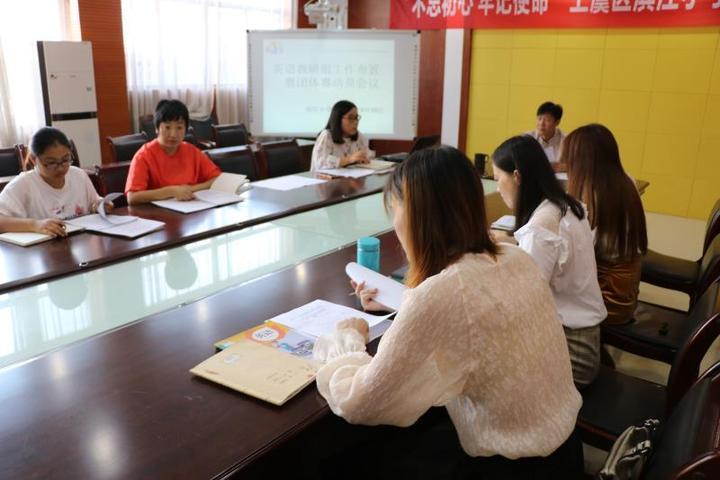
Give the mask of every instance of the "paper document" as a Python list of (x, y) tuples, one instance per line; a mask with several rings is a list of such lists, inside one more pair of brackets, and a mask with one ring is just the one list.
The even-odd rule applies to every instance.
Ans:
[(336, 324), (345, 319), (355, 317), (365, 319), (371, 328), (385, 320), (393, 313), (382, 316), (373, 315), (351, 308), (322, 300), (316, 300), (271, 319), (272, 322), (282, 324), (315, 337), (332, 334), (336, 331)]
[(289, 355), (279, 350), (251, 341), (242, 341), (230, 346), (191, 369), (190, 372), (196, 375), (276, 405), (281, 405), (308, 385), (313, 382), (320, 364), (297, 356)]
[(491, 224), (490, 228), (493, 229), (507, 231), (511, 232), (515, 229), (515, 225), (516, 221), (515, 216), (511, 215), (504, 215), (497, 220)]
[(252, 185), (256, 187), (282, 191), (286, 191), (310, 185), (320, 184), (326, 182), (327, 180), (317, 178), (305, 177), (297, 175), (291, 175), (253, 182)]
[(369, 169), (373, 170), (377, 173), (383, 173), (392, 170), (398, 163), (385, 160), (376, 159), (372, 159), (369, 163), (359, 163), (350, 165), (345, 168), (352, 168)]
[(402, 296), (406, 288), (404, 285), (388, 277), (382, 275), (372, 270), (353, 262), (347, 264), (345, 271), (350, 278), (357, 283), (365, 282), (368, 289), (378, 288), (378, 294), (374, 299), (379, 303), (386, 306), (392, 310), (399, 310), (402, 300)]
[(115, 215), (107, 214), (105, 210), (105, 204), (121, 196), (123, 193), (110, 193), (102, 199), (97, 209), (98, 213), (86, 215), (74, 218), (66, 222), (67, 225), (73, 225), (74, 227), (104, 234), (120, 236), (127, 238), (135, 238), (148, 233), (162, 229), (165, 223), (159, 221), (144, 219), (135, 216), (125, 215)]
[(359, 178), (371, 175), (377, 173), (376, 171), (371, 169), (365, 168), (337, 168), (335, 169), (322, 169), (318, 170), (318, 173), (328, 175), (334, 177), (342, 177)]
[(562, 181), (566, 181), (568, 180), (568, 176), (567, 172), (558, 172), (555, 174), (557, 179)]
[[(25, 247), (51, 240), (56, 237), (46, 234), (31, 232), (8, 232), (0, 234), (0, 241), (2, 241)], [(66, 235), (74, 232), (83, 230), (84, 228), (67, 223), (65, 223), (66, 228), (65, 229)]]
[(244, 200), (238, 195), (248, 188), (248, 181), (245, 175), (222, 172), (215, 180), (209, 189), (194, 192), (195, 200), (183, 201), (172, 199), (153, 201), (154, 205), (183, 213), (191, 213), (216, 207), (217, 206), (237, 203)]

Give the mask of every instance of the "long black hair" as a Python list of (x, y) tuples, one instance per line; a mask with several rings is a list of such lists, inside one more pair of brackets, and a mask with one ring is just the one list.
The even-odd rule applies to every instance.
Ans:
[[(334, 143), (339, 144), (344, 143), (344, 137), (342, 127), (342, 117), (354, 108), (357, 108), (355, 104), (347, 100), (340, 100), (333, 105), (328, 121), (325, 128), (329, 130)], [(358, 131), (355, 134), (349, 137), (352, 141), (356, 141), (358, 137)]]
[(566, 193), (557, 179), (544, 151), (538, 142), (533, 137), (526, 135), (513, 137), (503, 142), (495, 151), (492, 156), (494, 166), (510, 174), (517, 170), (520, 176), (520, 183), (514, 207), (516, 219), (516, 230), (525, 225), (541, 202), (546, 199), (558, 207), (564, 217), (568, 209), (580, 220), (584, 219), (585, 214), (581, 203)]

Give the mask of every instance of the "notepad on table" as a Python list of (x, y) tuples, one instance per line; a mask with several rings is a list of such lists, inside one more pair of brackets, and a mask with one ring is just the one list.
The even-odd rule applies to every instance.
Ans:
[(288, 176), (284, 176), (253, 182), (252, 185), (256, 187), (282, 191), (287, 191), (307, 186), (326, 182), (327, 180), (297, 175), (290, 175)]
[(346, 168), (370, 169), (375, 171), (375, 173), (382, 173), (390, 171), (396, 167), (398, 163), (385, 160), (377, 159), (373, 159), (368, 163), (358, 163), (350, 165)]
[(331, 177), (342, 177), (359, 178), (371, 175), (377, 173), (376, 171), (368, 168), (357, 167), (355, 168), (345, 168), (323, 169), (318, 170), (317, 173), (327, 175)]
[(491, 230), (492, 229), (512, 232), (515, 228), (516, 221), (515, 216), (511, 215), (504, 215), (490, 225)]
[(243, 198), (238, 195), (248, 188), (249, 181), (245, 175), (223, 172), (215, 180), (209, 189), (194, 192), (195, 199), (186, 201), (182, 201), (174, 199), (160, 200), (151, 202), (158, 206), (183, 213), (190, 213), (208, 209), (218, 206), (241, 202)]
[(120, 216), (107, 214), (105, 210), (105, 204), (122, 195), (121, 193), (112, 193), (104, 197), (98, 207), (98, 213), (77, 217), (67, 221), (65, 225), (71, 225), (78, 228), (100, 233), (128, 238), (135, 238), (151, 232), (159, 230), (165, 226), (164, 222), (140, 218), (135, 216), (125, 215)]
[(190, 372), (198, 376), (276, 405), (282, 405), (308, 385), (313, 382), (320, 365), (314, 361), (291, 355), (274, 348), (251, 341), (241, 341), (230, 346), (192, 368)]
[[(29, 232), (7, 232), (0, 234), (0, 241), (2, 241), (24, 247), (33, 245), (57, 238), (51, 235), (41, 233)], [(83, 230), (83, 228), (66, 223), (65, 233), (68, 234)]]

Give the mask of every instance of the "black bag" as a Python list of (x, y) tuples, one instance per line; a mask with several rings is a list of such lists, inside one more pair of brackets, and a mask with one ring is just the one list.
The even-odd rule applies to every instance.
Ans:
[(631, 480), (638, 479), (643, 467), (653, 448), (653, 438), (660, 421), (656, 419), (647, 419), (642, 426), (632, 426), (627, 428), (618, 438), (615, 442), (598, 477), (602, 480)]

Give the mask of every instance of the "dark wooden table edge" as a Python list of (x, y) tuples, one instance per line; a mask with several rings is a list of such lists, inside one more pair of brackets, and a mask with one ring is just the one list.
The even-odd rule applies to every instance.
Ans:
[[(24, 288), (29, 287), (49, 281), (58, 279), (78, 273), (90, 271), (101, 267), (179, 246), (266, 223), (293, 215), (346, 202), (379, 193), (383, 188), (376, 188), (369, 191), (350, 195), (344, 195), (335, 199), (310, 203), (276, 213), (252, 219), (245, 222), (214, 228), (197, 234), (186, 236), (157, 244), (132, 250), (126, 254), (108, 256), (92, 263), (75, 265), (73, 269), (43, 273), (38, 275), (4, 283), (0, 287), (0, 295)], [(100, 235), (92, 232), (82, 232), (81, 234)]]

